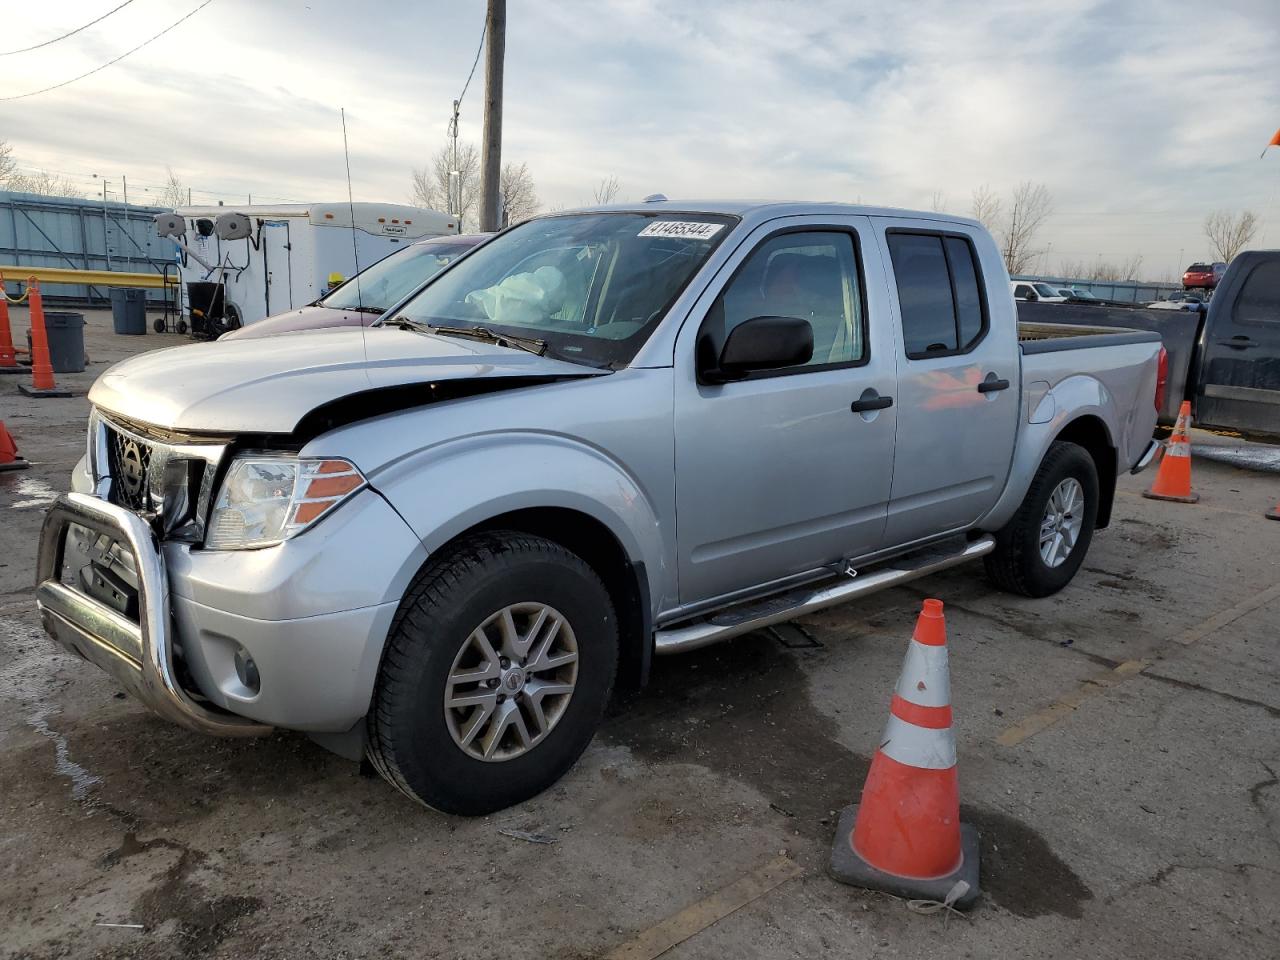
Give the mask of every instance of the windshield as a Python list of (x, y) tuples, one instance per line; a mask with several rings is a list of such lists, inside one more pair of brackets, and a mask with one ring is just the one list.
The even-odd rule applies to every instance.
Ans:
[(362, 271), (357, 277), (348, 281), (320, 300), (321, 305), (330, 308), (383, 312), (475, 245), (467, 242), (415, 244), (395, 252)]
[(1041, 296), (1052, 297), (1056, 297), (1063, 295), (1058, 291), (1046, 283), (1038, 283), (1033, 285), (1036, 290)]
[(473, 326), (545, 340), (550, 356), (600, 366), (629, 363), (665, 313), (728, 230), (731, 218), (702, 214), (591, 213), (530, 220), (498, 236), (432, 282), (396, 314), (432, 326)]

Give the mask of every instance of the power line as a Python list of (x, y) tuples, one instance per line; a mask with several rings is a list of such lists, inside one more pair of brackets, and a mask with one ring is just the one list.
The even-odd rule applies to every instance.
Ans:
[(0, 102), (4, 102), (22, 99), (55, 90), (86, 78), (122, 60), (163, 36), (190, 18), (210, 4), (214, 0), (205, 0), (200, 5), (166, 28), (142, 43), (86, 73), (46, 88), (14, 96), (0, 97)]
[(479, 43), (472, 67), (462, 91), (457, 102), (460, 107), (474, 74), (480, 55), (483, 50), (488, 25), (487, 16), (483, 26)]
[(100, 22), (130, 4), (134, 0), (125, 0), (125, 1), (93, 20), (77, 28), (52, 39), (24, 48), (0, 52), (0, 56), (8, 56), (33, 51), (60, 41), (76, 34)]

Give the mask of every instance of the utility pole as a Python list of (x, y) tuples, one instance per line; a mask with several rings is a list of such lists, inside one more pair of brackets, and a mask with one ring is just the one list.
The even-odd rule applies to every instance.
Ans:
[(499, 192), (501, 161), (501, 142), (503, 87), (503, 64), (505, 52), (506, 0), (488, 0), (486, 28), (486, 82), (483, 141), (480, 230), (488, 232), (499, 230), (501, 216)]

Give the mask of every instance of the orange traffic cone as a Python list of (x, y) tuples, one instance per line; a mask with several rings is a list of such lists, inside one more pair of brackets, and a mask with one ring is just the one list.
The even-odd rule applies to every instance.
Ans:
[(17, 454), (17, 447), (15, 442), (5, 426), (4, 422), (0, 420), (0, 472), (29, 468), (29, 463)]
[(1165, 447), (1156, 478), (1150, 490), (1144, 492), (1143, 496), (1152, 499), (1189, 503), (1197, 503), (1200, 496), (1191, 490), (1191, 449), (1189, 435), (1191, 416), (1191, 406), (1189, 401), (1183, 401), (1173, 431)]
[(38, 280), (33, 277), (28, 280), (30, 311), (32, 370), (32, 385), (28, 387), (19, 383), (19, 390), (26, 395), (34, 397), (68, 397), (73, 395), (70, 391), (58, 389), (55, 382), (51, 363), (45, 326), (42, 299)]
[(952, 729), (948, 659), (942, 601), (926, 599), (902, 667), (887, 724), (863, 789), (861, 801), (841, 812), (829, 870), (835, 880), (911, 898), (931, 899), (959, 907), (969, 907), (978, 897), (979, 857), (977, 829), (960, 823), (955, 744)]
[(0, 273), (0, 374), (18, 374), (25, 373), (24, 368), (17, 363), (15, 350), (12, 338), (7, 295), (4, 290), (4, 278)]

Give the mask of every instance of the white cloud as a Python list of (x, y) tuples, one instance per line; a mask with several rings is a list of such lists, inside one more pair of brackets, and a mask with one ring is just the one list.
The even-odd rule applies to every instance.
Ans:
[[(509, 4), (505, 154), (528, 162), (546, 204), (586, 202), (600, 177), (616, 173), (627, 195), (740, 196), (857, 200), (926, 207), (936, 189), (961, 213), (973, 188), (986, 183), (1003, 192), (1025, 178), (1047, 183), (1058, 209), (1043, 237), (1066, 259), (1145, 255), (1150, 273), (1166, 272), (1202, 252), (1198, 223), (1216, 206), (1256, 208), (1279, 241), (1280, 152), (1260, 163), (1256, 154), (1280, 120), (1280, 20), (1272, 0), (1227, 0), (1208, 9), (1189, 0), (1064, 0), (1051, 6), (1026, 2), (724, 2), (546, 0)], [(266, 197), (329, 198), (346, 194), (337, 107), (347, 107), (356, 194), (367, 199), (405, 200), (409, 171), (442, 142), (449, 109), (472, 63), (484, 4), (453, 4), (217, 1), (173, 33), (120, 65), (60, 91), (0, 105), (0, 130), (24, 163), (82, 175), (97, 172), (158, 185), (170, 164), (195, 186)], [(74, 76), (146, 37), (190, 8), (156, 0), (137, 0), (104, 24), (38, 53), (0, 59), (0, 90), (21, 92)], [(101, 13), (100, 0), (74, 0), (24, 25), (10, 16), (5, 45), (51, 36)], [(463, 137), (480, 139), (483, 60), (463, 108)]]

